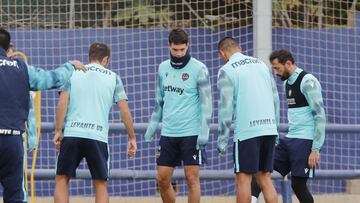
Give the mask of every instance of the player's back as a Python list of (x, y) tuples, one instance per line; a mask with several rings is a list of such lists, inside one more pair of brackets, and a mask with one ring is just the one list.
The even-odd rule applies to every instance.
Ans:
[(272, 77), (268, 68), (261, 60), (238, 53), (237, 53), (232, 56), (227, 64), (223, 68), (231, 79), (234, 87), (234, 106), (235, 128), (235, 134), (234, 139), (244, 140), (255, 137), (265, 135), (276, 135), (277, 133), (275, 117), (274, 102), (272, 90), (271, 77)]
[(86, 73), (78, 71), (73, 74), (70, 80), (70, 96), (66, 121), (64, 136), (69, 136), (87, 138), (93, 139), (105, 142), (107, 142), (108, 130), (108, 115), (113, 103), (114, 94), (116, 85), (116, 74), (96, 63), (86, 65), (88, 71)]

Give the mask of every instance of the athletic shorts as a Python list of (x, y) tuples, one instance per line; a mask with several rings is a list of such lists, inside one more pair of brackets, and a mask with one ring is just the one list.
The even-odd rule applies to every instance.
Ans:
[(76, 170), (80, 163), (83, 158), (85, 158), (91, 174), (92, 179), (100, 179), (107, 180), (109, 176), (110, 168), (109, 170), (110, 163), (109, 156), (109, 152), (107, 143), (91, 139), (72, 137), (64, 137), (61, 143), (60, 150), (58, 155), (56, 175), (65, 175), (69, 177), (76, 177)]
[(21, 135), (2, 135), (1, 133), (0, 138), (0, 181), (3, 187), (3, 198), (4, 202), (19, 203), (27, 202), (27, 192), (25, 189), (24, 166), (24, 152), (23, 139)]
[(312, 140), (293, 138), (288, 138), (286, 137), (279, 140), (279, 144), (276, 146), (275, 151), (274, 166), (274, 170), (278, 171), (282, 176), (287, 175), (291, 170), (291, 175), (295, 177), (313, 177), (314, 173), (314, 169), (310, 169), (308, 165), (308, 158), (311, 152), (312, 144)]
[(269, 136), (262, 136), (256, 137), (241, 141), (237, 140), (234, 144), (234, 157), (233, 155), (234, 163), (234, 173), (248, 173), (253, 174), (259, 172), (273, 172), (273, 164), (275, 143), (276, 135), (271, 135)]
[(207, 162), (206, 157), (205, 149), (199, 150), (196, 149), (197, 139), (198, 136), (174, 137), (161, 136), (158, 150), (157, 161), (157, 165), (162, 166), (168, 166), (170, 167), (181, 166), (181, 161), (183, 161), (183, 165), (200, 165)]

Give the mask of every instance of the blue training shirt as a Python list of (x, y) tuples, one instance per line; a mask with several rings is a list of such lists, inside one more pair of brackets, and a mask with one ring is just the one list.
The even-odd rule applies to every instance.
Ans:
[(192, 57), (186, 66), (180, 69), (176, 69), (172, 67), (169, 59), (159, 64), (158, 73), (156, 105), (149, 126), (145, 135), (145, 139), (150, 140), (154, 135), (158, 124), (162, 119), (162, 124), (161, 135), (171, 137), (181, 137), (199, 135), (198, 144), (206, 143), (209, 135), (209, 127), (212, 111), (212, 102), (210, 81), (208, 71), (204, 64)]
[(219, 129), (218, 146), (220, 151), (225, 151), (230, 132), (230, 128), (233, 119), (235, 124), (234, 139), (234, 143), (238, 140), (242, 141), (260, 136), (273, 135), (278, 135), (277, 128), (279, 124), (279, 99), (275, 83), (269, 68), (259, 59), (244, 55), (239, 52), (232, 55), (227, 63), (219, 70), (218, 76), (219, 104), (218, 108), (219, 114)]
[(113, 103), (122, 100), (128, 100), (120, 77), (113, 72), (96, 63), (92, 63), (85, 66), (88, 70), (86, 73), (82, 72), (75, 72), (67, 83), (60, 89), (69, 93), (69, 101), (65, 124), (64, 137), (76, 137), (92, 139), (107, 143), (108, 141), (108, 132), (109, 126), (108, 121), (109, 113)]

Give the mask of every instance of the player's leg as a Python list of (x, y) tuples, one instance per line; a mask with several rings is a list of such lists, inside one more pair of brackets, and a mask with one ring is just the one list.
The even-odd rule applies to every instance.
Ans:
[(83, 157), (82, 153), (79, 150), (79, 145), (81, 145), (80, 138), (64, 137), (61, 144), (60, 149), (57, 160), (57, 165), (55, 182), (54, 201), (56, 203), (68, 203), (69, 201), (68, 185), (70, 178), (76, 176), (76, 169), (80, 162)]
[(199, 166), (193, 165), (186, 165), (188, 166), (184, 166), (184, 169), (187, 183), (188, 189), (188, 203), (199, 203), (200, 201), (200, 187), (199, 170)]
[(55, 185), (54, 198), (54, 202), (57, 203), (68, 203), (69, 201), (68, 185), (70, 180), (69, 176), (63, 175), (56, 175), (55, 180)]
[(261, 190), (256, 180), (255, 176), (252, 177), (251, 188), (251, 195), (252, 195), (251, 199), (251, 203), (256, 203), (259, 196), (261, 192)]
[(291, 159), (291, 167), (292, 181), (291, 185), (294, 192), (300, 202), (301, 203), (311, 203), (314, 201), (312, 196), (307, 186), (307, 182), (308, 178), (312, 178), (314, 173), (314, 169), (310, 169), (308, 165), (308, 157), (311, 151), (312, 144), (312, 140), (289, 138), (288, 137), (287, 142), (289, 146), (289, 155)]
[(258, 172), (256, 175), (257, 182), (258, 182), (260, 187), (262, 191), (264, 196), (265, 202), (270, 203), (276, 203), (277, 201), (277, 193), (271, 179), (271, 173), (269, 172)]
[(157, 182), (159, 186), (160, 192), (161, 197), (164, 203), (175, 203), (175, 192), (172, 186), (171, 181), (174, 169), (174, 167), (164, 166), (157, 165)]
[(93, 179), (93, 183), (95, 190), (96, 195), (95, 200), (96, 203), (109, 203), (109, 199), (107, 187), (107, 181), (102, 179)]
[(236, 181), (237, 195), (236, 202), (239, 203), (249, 203), (251, 200), (251, 186), (250, 188), (251, 183), (252, 175), (251, 173), (246, 173), (240, 172), (236, 174)]
[(200, 182), (199, 173), (200, 167), (198, 166), (206, 162), (205, 150), (197, 150), (196, 147), (197, 140), (197, 136), (189, 136), (187, 137), (183, 137), (180, 144), (181, 154), (181, 158), (183, 161), (185, 173), (188, 189), (188, 203), (199, 203), (200, 201)]
[(180, 158), (180, 153), (179, 149), (177, 145), (178, 139), (171, 137), (161, 136), (159, 146), (159, 154), (157, 158), (157, 181), (159, 188), (161, 197), (164, 203), (175, 203), (175, 192), (172, 186), (171, 181), (175, 166), (182, 164)]
[(276, 136), (261, 136), (263, 137), (259, 137), (260, 144), (260, 148), (259, 171), (256, 175), (256, 178), (259, 185), (263, 193), (265, 201), (268, 203), (273, 203), (277, 202), (277, 193), (271, 179), (271, 174), (273, 170), (274, 163), (275, 141)]
[[(251, 181), (254, 174), (258, 172), (259, 166), (259, 161), (260, 155), (259, 157), (260, 149), (259, 140), (256, 136), (255, 138), (247, 139), (248, 140), (238, 141), (234, 142), (234, 151), (233, 155), (234, 163), (234, 171), (236, 175), (237, 202), (238, 203), (246, 202), (247, 203), (251, 201)], [(251, 154), (251, 156), (248, 155)]]
[(109, 151), (108, 144), (104, 142), (99, 141), (90, 139), (82, 139), (82, 143), (81, 147), (84, 154), (92, 177), (93, 183), (95, 190), (95, 203), (108, 203), (109, 199), (107, 187), (107, 181), (109, 176), (110, 170), (109, 165), (110, 167)]
[(291, 184), (292, 188), (300, 203), (313, 203), (314, 201), (314, 200), (307, 186), (307, 182), (308, 178), (300, 177), (296, 177), (292, 176), (291, 179)]
[(1, 179), (1, 183), (3, 187), (3, 196), (4, 202), (18, 203), (22, 203), (27, 202), (27, 191), (25, 190), (24, 169), (24, 151), (22, 137), (19, 135), (1, 135), (0, 141), (1, 155), (0, 153)]

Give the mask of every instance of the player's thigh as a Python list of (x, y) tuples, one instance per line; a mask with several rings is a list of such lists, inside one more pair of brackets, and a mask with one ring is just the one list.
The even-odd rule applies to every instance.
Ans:
[(1, 136), (1, 150), (2, 156), (1, 165), (2, 163), (1, 170), (1, 183), (3, 187), (3, 197), (5, 202), (25, 202), (27, 195), (25, 188), (24, 171), (24, 151), (22, 137), (20, 136)]
[(289, 150), (289, 154), (291, 166), (291, 172), (292, 176), (299, 177), (312, 177), (314, 173), (314, 169), (310, 169), (309, 165), (308, 164), (308, 158), (311, 152), (312, 144), (312, 140), (302, 139), (293, 138), (289, 138), (288, 146)]
[(281, 174), (282, 176), (286, 176), (290, 171), (291, 170), (291, 166), (289, 157), (289, 153), (287, 147), (285, 138), (284, 140), (282, 137), (279, 141), (278, 145), (275, 147), (274, 160), (274, 170), (275, 170)]
[(96, 140), (88, 139), (84, 139), (83, 142), (82, 147), (85, 154), (85, 158), (91, 174), (92, 178), (92, 179), (107, 180), (109, 176), (110, 168), (109, 148), (107, 143)]
[(169, 184), (171, 183), (171, 179), (175, 168), (174, 167), (164, 166), (158, 165), (157, 168), (157, 181), (160, 183)]
[(61, 143), (59, 152), (57, 160), (57, 164), (56, 175), (65, 175), (69, 177), (75, 177), (76, 175), (76, 168), (79, 166), (80, 162), (84, 156), (84, 154), (81, 147), (82, 142), (81, 144), (83, 138), (71, 137), (64, 137)]
[(173, 137), (161, 136), (160, 139), (158, 152), (159, 154), (157, 158), (157, 165), (160, 166), (166, 166), (171, 167), (180, 166), (181, 164), (181, 153), (179, 145), (179, 143), (181, 139), (177, 137)]
[(237, 140), (234, 144), (233, 150), (234, 168), (234, 172), (237, 173), (246, 173), (253, 174), (259, 171), (260, 150), (261, 144), (259, 137), (254, 137), (256, 138), (252, 138), (245, 140), (241, 141)]

